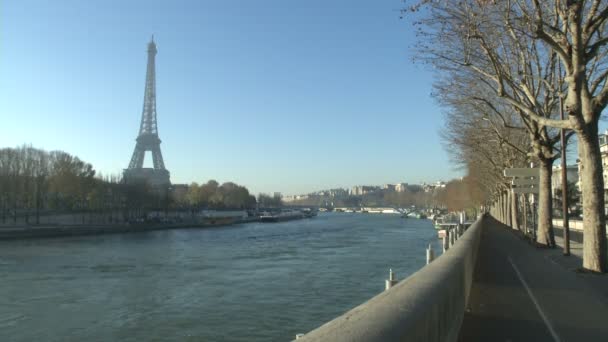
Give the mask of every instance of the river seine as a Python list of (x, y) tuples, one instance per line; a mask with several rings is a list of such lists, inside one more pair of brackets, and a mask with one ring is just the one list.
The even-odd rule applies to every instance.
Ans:
[(383, 291), (390, 267), (400, 280), (419, 269), (425, 264), (425, 246), (432, 242), (436, 255), (440, 254), (440, 245), (430, 220), (402, 219), (397, 215), (342, 213), (324, 213), (311, 219), (269, 224), (256, 223), (209, 229), (184, 229), (127, 234), (14, 241), (0, 241), (0, 341), (291, 341), (299, 333), (306, 333)]

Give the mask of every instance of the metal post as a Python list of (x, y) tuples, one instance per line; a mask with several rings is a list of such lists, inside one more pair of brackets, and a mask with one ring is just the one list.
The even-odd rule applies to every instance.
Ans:
[(448, 243), (449, 247), (451, 248), (453, 244), (452, 241), (453, 235), (452, 237), (452, 232), (450, 228), (447, 229)]
[(455, 242), (454, 233), (454, 229), (452, 228), (449, 229), (450, 246), (451, 247), (453, 246)]
[(446, 228), (444, 231), (445, 233), (443, 237), (443, 253), (445, 253), (449, 248), (449, 242), (448, 237), (449, 237), (448, 233), (448, 229)]
[(433, 252), (431, 244), (429, 244), (427, 249), (426, 250), (426, 261), (427, 265), (433, 261), (434, 257), (434, 252)]
[(385, 290), (389, 290), (392, 287), (397, 283), (397, 280), (395, 279), (395, 275), (392, 269), (389, 269), (389, 279), (385, 280)]
[[(567, 169), (566, 152), (565, 129), (562, 128), (560, 131), (561, 151), (561, 168), (562, 196), (563, 238), (563, 255), (567, 256), (570, 255), (570, 240), (569, 223), (568, 210)], [(561, 120), (564, 120), (563, 104), (563, 100), (560, 93), (559, 100), (559, 104), (560, 114)]]

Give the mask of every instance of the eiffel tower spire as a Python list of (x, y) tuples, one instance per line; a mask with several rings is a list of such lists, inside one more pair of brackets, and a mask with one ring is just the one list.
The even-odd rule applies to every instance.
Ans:
[[(155, 59), (157, 52), (156, 46), (153, 35), (147, 49), (148, 56), (144, 99), (139, 134), (136, 140), (136, 145), (128, 168), (124, 173), (126, 181), (144, 180), (154, 185), (170, 184), (169, 177), (169, 173), (165, 168), (160, 146), (161, 141), (158, 135), (158, 130), (156, 104), (156, 88), (155, 65)], [(153, 168), (143, 168), (144, 160), (146, 151), (151, 151), (153, 162)]]

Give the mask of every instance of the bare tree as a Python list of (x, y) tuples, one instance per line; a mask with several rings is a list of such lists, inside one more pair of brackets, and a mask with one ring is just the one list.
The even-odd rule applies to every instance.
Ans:
[[(598, 122), (602, 111), (608, 103), (608, 86), (606, 20), (608, 16), (608, 3), (600, 0), (576, 1), (548, 0), (523, 0), (486, 1), (478, 0), (449, 0), (431, 1), (420, 1), (417, 5), (426, 5), (431, 16), (419, 22), (426, 26), (426, 47), (436, 63), (448, 65), (453, 69), (465, 69), (477, 75), (478, 79), (499, 97), (518, 110), (527, 124), (574, 130), (578, 138), (582, 185), (585, 234), (583, 266), (588, 269), (600, 272), (606, 272), (606, 247), (602, 168), (598, 137)], [(567, 121), (550, 117), (554, 107), (553, 100), (560, 96), (566, 99)], [(557, 65), (563, 69), (563, 73), (554, 71)]]
[[(552, 206), (551, 187), (552, 167), (553, 163), (558, 157), (559, 136), (558, 131), (529, 119), (519, 109), (496, 95), (476, 73), (471, 71), (467, 68), (454, 69), (448, 68), (448, 77), (441, 77), (435, 85), (436, 91), (440, 98), (442, 103), (448, 107), (459, 108), (459, 112), (471, 117), (471, 125), (476, 125), (475, 120), (486, 120), (493, 129), (496, 137), (513, 148), (533, 161), (540, 165), (539, 223), (538, 227), (537, 242), (549, 246), (555, 246), (555, 242), (552, 224)], [(555, 58), (546, 65), (531, 67), (534, 63), (527, 63), (524, 67), (529, 70), (535, 69), (535, 72), (526, 72), (530, 75), (523, 82), (534, 82), (538, 84), (529, 86), (544, 91), (539, 91), (534, 95), (537, 99), (539, 113), (546, 117), (556, 116), (556, 106), (559, 102), (551, 94), (553, 88), (545, 85), (552, 85), (555, 80)], [(528, 133), (529, 146), (523, 146), (519, 147), (510, 143), (508, 137), (503, 136), (498, 126), (513, 130)], [(508, 223), (514, 227), (518, 226), (517, 217), (513, 213)], [(508, 207), (517, 208), (517, 198), (512, 196)], [(534, 55), (533, 51), (528, 53), (528, 57)], [(574, 132), (568, 132), (567, 137), (571, 136)], [(438, 63), (441, 68), (446, 65)]]
[(528, 152), (530, 145), (531, 137), (521, 125), (521, 120), (517, 114), (490, 102), (482, 102), (478, 100), (484, 91), (473, 84), (455, 87), (452, 82), (437, 82), (436, 88), (439, 99), (448, 108), (443, 135), (455, 163), (466, 167), (469, 175), (475, 175), (476, 183), (483, 184), (491, 190), (490, 194), (500, 200), (501, 208), (500, 220), (514, 227), (518, 227), (517, 217), (514, 212), (518, 201), (511, 193), (509, 184), (502, 175), (504, 168), (524, 166), (531, 156)]

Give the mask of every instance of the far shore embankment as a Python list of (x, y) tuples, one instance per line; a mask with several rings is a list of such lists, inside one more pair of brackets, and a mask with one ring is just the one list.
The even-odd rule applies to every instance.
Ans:
[(176, 223), (159, 223), (153, 222), (106, 224), (66, 224), (20, 225), (12, 226), (8, 225), (0, 226), (0, 240), (62, 237), (111, 234), (144, 232), (148, 231), (178, 229), (191, 229), (212, 228), (259, 221), (259, 217), (239, 218), (241, 219), (225, 218), (221, 218), (196, 221), (188, 221)]

